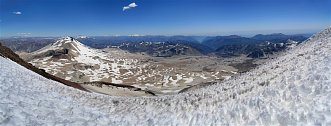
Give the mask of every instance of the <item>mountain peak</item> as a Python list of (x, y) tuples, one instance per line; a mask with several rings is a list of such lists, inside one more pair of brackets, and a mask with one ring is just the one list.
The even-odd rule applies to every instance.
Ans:
[(62, 43), (63, 42), (68, 43), (72, 42), (77, 43), (81, 43), (73, 37), (67, 36), (65, 37), (63, 37), (57, 40), (55, 43)]
[(74, 38), (69, 36), (64, 37), (60, 38), (56, 41), (56, 42), (45, 47), (41, 49), (34, 52), (34, 54), (39, 55), (41, 55), (41, 57), (46, 56), (54, 56), (63, 58), (67, 58), (76, 57), (82, 54), (84, 54), (90, 50), (89, 47), (86, 46)]
[(64, 37), (61, 39), (65, 40), (68, 40), (73, 41), (74, 38), (69, 36)]
[(71, 48), (77, 51), (81, 49), (78, 48), (83, 47), (84, 47), (86, 46), (74, 38), (72, 37), (67, 36), (59, 39), (54, 43), (51, 45), (55, 48), (58, 47), (62, 48), (66, 48), (71, 49)]

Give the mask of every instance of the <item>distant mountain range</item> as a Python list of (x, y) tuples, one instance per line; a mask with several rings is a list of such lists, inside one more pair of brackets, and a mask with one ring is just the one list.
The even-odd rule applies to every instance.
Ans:
[(201, 43), (212, 48), (216, 50), (221, 47), (225, 45), (231, 45), (246, 44), (244, 45), (251, 44), (257, 44), (262, 43), (267, 41), (275, 43), (284, 43), (288, 40), (292, 40), (294, 41), (301, 42), (307, 39), (308, 37), (304, 35), (287, 35), (280, 33), (276, 33), (272, 34), (264, 35), (260, 34), (256, 35), (250, 38), (238, 36), (236, 35), (224, 36), (208, 37)]
[(32, 52), (37, 50), (45, 46), (55, 42), (57, 38), (53, 37), (52, 38), (48, 37), (11, 37), (13, 38), (8, 38), (0, 39), (0, 43), (5, 46), (9, 48), (14, 51)]
[(248, 56), (246, 57), (257, 58), (263, 58), (273, 54), (284, 50), (289, 48), (293, 48), (295, 46), (299, 44), (300, 43), (289, 39), (285, 42), (279, 43), (271, 42), (267, 41), (262, 43), (254, 44), (236, 44), (224, 45), (219, 48), (213, 52), (218, 56), (224, 57), (228, 57), (239, 56), (243, 54)]
[(156, 57), (170, 57), (176, 55), (204, 55), (209, 53), (212, 49), (207, 46), (203, 45), (199, 43), (184, 41), (173, 41), (169, 42), (129, 42), (115, 44), (111, 47), (116, 47), (121, 49), (126, 50), (132, 53), (138, 53), (143, 52)]
[(195, 43), (199, 43), (199, 41), (197, 41), (202, 39), (198, 37), (200, 36), (92, 36), (90, 37), (78, 37), (77, 40), (89, 46), (96, 48), (105, 48), (109, 46), (110, 45), (117, 45), (122, 43), (143, 42), (164, 42), (183, 41), (187, 41)]
[[(287, 48), (287, 45), (292, 46), (293, 44), (287, 42), (294, 41), (295, 43), (299, 43), (307, 39), (307, 35), (287, 35), (279, 33), (265, 35), (259, 34), (249, 38), (236, 35), (207, 37), (201, 36), (89, 36), (77, 36), (77, 40), (84, 44), (93, 48), (101, 49), (111, 47), (119, 48), (134, 53), (138, 53), (142, 52), (152, 56), (163, 57), (170, 57), (174, 55), (203, 55), (212, 54), (223, 57), (236, 56), (243, 54), (253, 58), (263, 57), (274, 52), (277, 52)], [(1, 39), (0, 42), (4, 45), (15, 51), (19, 51), (30, 52), (35, 51), (51, 43), (55, 42), (57, 38), (43, 37), (32, 37), (28, 38), (16, 37), (11, 38)], [(264, 43), (270, 43), (270, 45), (262, 44)]]

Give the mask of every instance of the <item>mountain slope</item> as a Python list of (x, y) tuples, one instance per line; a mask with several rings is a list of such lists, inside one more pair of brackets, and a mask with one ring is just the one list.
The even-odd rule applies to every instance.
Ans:
[[(160, 94), (167, 93), (176, 93), (185, 88), (195, 85), (227, 78), (228, 76), (236, 74), (231, 67), (225, 66), (227, 64), (220, 64), (223, 66), (217, 67), (215, 59), (201, 56), (183, 57), (160, 58), (136, 53), (132, 53), (116, 48), (96, 49), (85, 46), (77, 40), (71, 37), (65, 37), (59, 39), (54, 43), (32, 53), (26, 60), (33, 65), (55, 76), (74, 82), (79, 83), (101, 81), (111, 83), (134, 86), (134, 87), (153, 91)], [(172, 43), (164, 44), (158, 43), (163, 46), (155, 45), (156, 43), (143, 42), (141, 43), (127, 43), (127, 47), (135, 49), (147, 50), (154, 49), (158, 56), (170, 56), (166, 54), (188, 52), (200, 54), (198, 51), (189, 47)], [(209, 67), (209, 69), (204, 69), (205, 65)], [(202, 67), (197, 69), (196, 66)], [(169, 50), (165, 52), (161, 50)]]
[(92, 125), (165, 125), (285, 125), (330, 125), (331, 121), (331, 102), (329, 99), (331, 95), (331, 28), (328, 28), (320, 33), (316, 34), (307, 41), (270, 62), (255, 69), (250, 72), (216, 85), (211, 86), (194, 91), (173, 96), (149, 97), (130, 98), (126, 97), (116, 97), (87, 93), (63, 86), (56, 82), (48, 80), (20, 66), (9, 60), (0, 57), (0, 95), (1, 99), (0, 110), (0, 124), (5, 125)]
[(8, 48), (4, 46), (1, 45), (1, 42), (0, 45), (0, 56), (2, 56), (10, 59), (30, 70), (37, 73), (46, 78), (62, 83), (69, 86), (74, 87), (81, 90), (85, 90), (86, 92), (86, 89), (85, 89), (78, 84), (73, 82), (68, 81), (57, 77), (49, 74), (42, 70), (41, 70), (26, 62), (22, 59), (16, 54)]
[(108, 53), (104, 51), (97, 49), (93, 49), (86, 46), (81, 43), (75, 39), (71, 37), (65, 37), (58, 40), (54, 43), (34, 52), (32, 52), (31, 57), (26, 60), (39, 68), (45, 69), (45, 71), (59, 77), (69, 80), (81, 83), (81, 82), (102, 81), (106, 81), (114, 83), (120, 83), (118, 79), (121, 69), (134, 69), (134, 67), (137, 67), (137, 60), (131, 59), (122, 59), (126, 56), (113, 55), (117, 52)]

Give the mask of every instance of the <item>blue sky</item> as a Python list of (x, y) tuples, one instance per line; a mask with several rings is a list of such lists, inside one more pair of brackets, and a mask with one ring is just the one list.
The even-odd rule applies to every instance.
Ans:
[[(61, 36), (68, 35), (72, 36), (81, 35), (129, 35), (133, 34), (148, 35), (227, 35), (231, 34), (244, 35), (251, 35), (259, 33), (278, 33), (280, 32), (289, 34), (304, 33), (312, 33), (331, 25), (331, 0), (134, 0), (35, 0), (0, 0), (0, 36), (4, 37), (9, 36), (25, 35), (30, 36)], [(135, 3), (135, 6), (128, 7), (131, 3)]]

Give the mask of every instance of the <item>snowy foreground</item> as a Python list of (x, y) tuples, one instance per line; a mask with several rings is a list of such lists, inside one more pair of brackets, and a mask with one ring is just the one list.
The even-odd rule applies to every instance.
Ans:
[(235, 124), (268, 125), (279, 124), (284, 125), (288, 124), (293, 125), (314, 125), (319, 124), (331, 126), (331, 29), (330, 28), (314, 36), (309, 40), (270, 62), (257, 68), (246, 74), (229, 80), (219, 84), (210, 86), (199, 90), (173, 96), (147, 97), (117, 97), (84, 92), (65, 86), (61, 84), (44, 78), (26, 69), (7, 59), (0, 57), (0, 125), (110, 125), (151, 125), (155, 124), (164, 125), (196, 125), (200, 124), (207, 125), (213, 124), (217, 125), (226, 124), (235, 125)]

